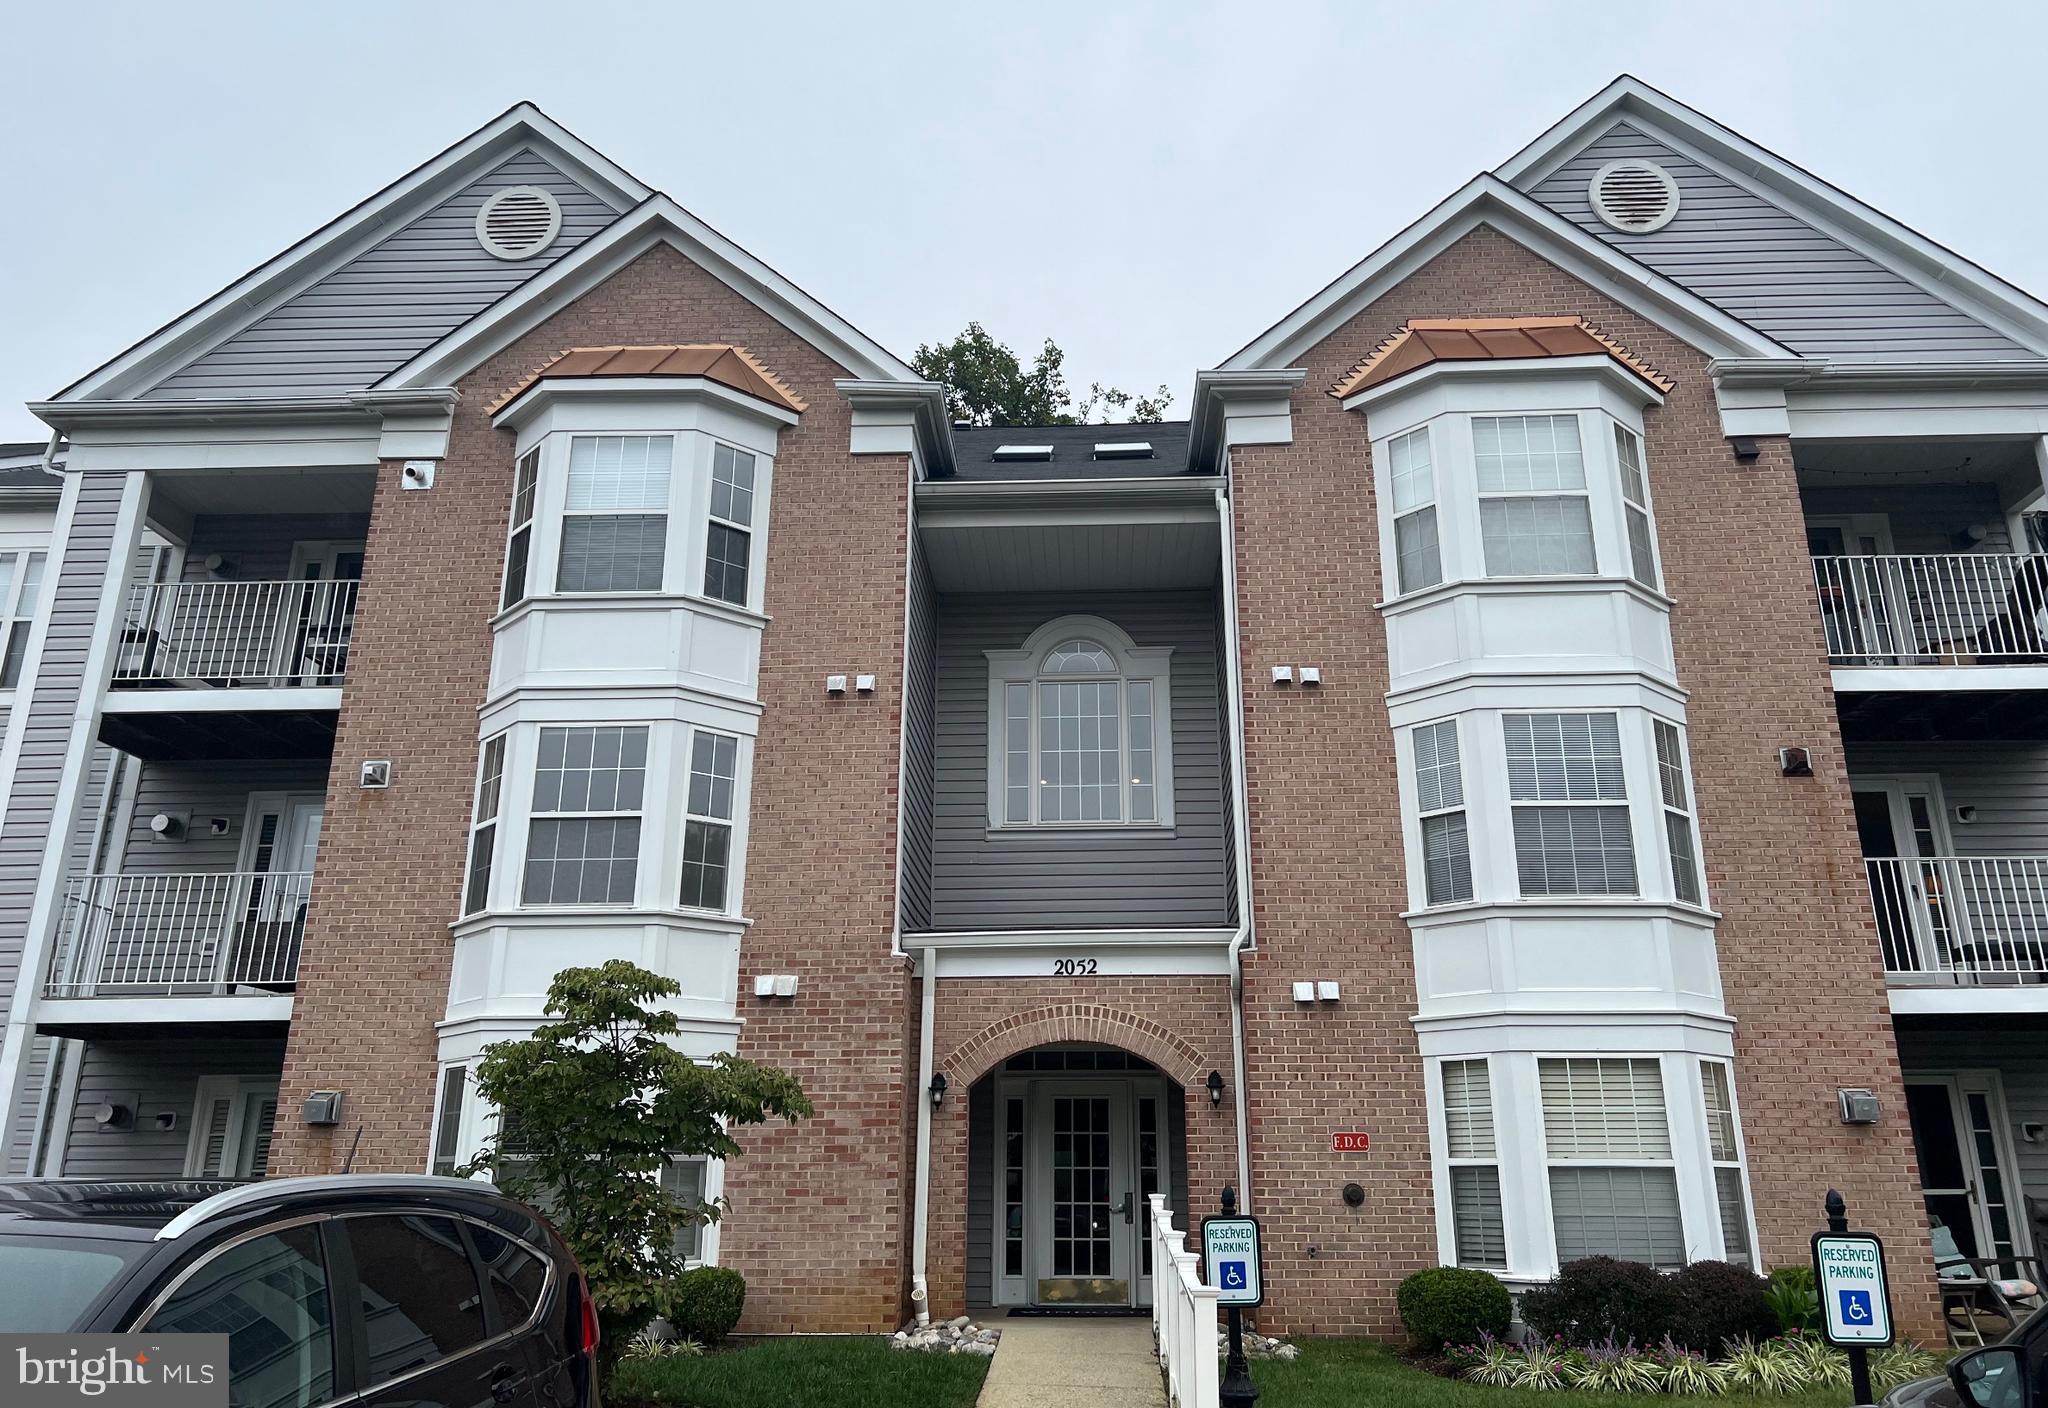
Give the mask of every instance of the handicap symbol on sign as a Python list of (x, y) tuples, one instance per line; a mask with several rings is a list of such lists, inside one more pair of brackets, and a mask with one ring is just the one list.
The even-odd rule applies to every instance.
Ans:
[(1243, 1290), (1248, 1286), (1247, 1263), (1243, 1261), (1222, 1261), (1220, 1265), (1221, 1280), (1220, 1287), (1226, 1290)]
[(1838, 1293), (1840, 1305), (1840, 1318), (1845, 1325), (1858, 1326), (1867, 1326), (1873, 1323), (1872, 1293), (1867, 1290), (1840, 1289)]

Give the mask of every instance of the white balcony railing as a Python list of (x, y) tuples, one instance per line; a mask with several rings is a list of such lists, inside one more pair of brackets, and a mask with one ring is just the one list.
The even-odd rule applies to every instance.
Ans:
[(310, 872), (215, 872), (209, 873), (88, 875), (73, 881), (67, 893), (44, 993), (49, 998), (162, 995), (222, 995), (289, 988), (295, 982), (311, 880)]
[(1198, 1255), (1186, 1249), (1184, 1235), (1173, 1230), (1172, 1213), (1161, 1194), (1149, 1194), (1147, 1200), (1148, 1235), (1151, 1245), (1152, 1315), (1158, 1355), (1166, 1378), (1171, 1408), (1217, 1408), (1219, 1400), (1218, 1291), (1201, 1283)]
[(147, 585), (135, 589), (120, 642), (113, 681), (120, 685), (208, 685), (216, 687), (283, 687), (339, 684), (345, 672), (359, 582), (331, 579), (298, 581), (205, 581)]
[(1989, 986), (2048, 983), (2048, 856), (1986, 857), (1866, 858), (1865, 864), (1887, 970), (1895, 982)]
[(2048, 554), (1961, 553), (1875, 556), (1817, 556), (1812, 559), (1818, 600), (1831, 661), (1841, 665), (1908, 666), (2009, 664), (2048, 661)]

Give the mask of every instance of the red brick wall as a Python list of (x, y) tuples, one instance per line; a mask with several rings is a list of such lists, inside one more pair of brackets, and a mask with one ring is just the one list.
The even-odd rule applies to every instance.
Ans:
[(935, 1068), (948, 1076), (949, 1097), (935, 1114), (932, 1133), (931, 1213), (927, 1234), (927, 1274), (933, 1317), (947, 1318), (964, 1312), (968, 1149), (968, 1087), (1010, 1056), (1051, 1042), (1086, 1042), (1118, 1047), (1147, 1059), (1185, 1090), (1189, 1206), (1196, 1218), (1215, 1208), (1223, 1183), (1235, 1181), (1234, 1111), (1228, 1095), (1221, 1109), (1212, 1107), (1203, 1084), (1211, 1069), (1231, 1075), (1229, 984), (1223, 977), (1128, 977), (1091, 979), (948, 979), (937, 983), (933, 1045)]
[[(1721, 436), (1704, 356), (1491, 230), (1468, 235), (1301, 358), (1308, 380), (1295, 397), (1294, 444), (1238, 449), (1233, 462), (1258, 953), (1250, 960), (1247, 1003), (1255, 1209), (1266, 1220), (1270, 1322), (1296, 1331), (1395, 1330), (1391, 1291), (1405, 1273), (1436, 1259), (1410, 936), (1399, 917), (1406, 889), (1394, 757), (1383, 694), (1388, 684), (1368, 429), (1324, 391), (1401, 322), (1412, 317), (1585, 315), (1680, 383), (1666, 405), (1645, 418), (1681, 683), (1690, 689), (1690, 738), (1711, 896), (1725, 916), (1717, 938), (1729, 1009), (1737, 1020), (1737, 1083), (1765, 1257), (1771, 1265), (1804, 1260), (1826, 1186), (1842, 1188), (1857, 1223), (1886, 1235), (1904, 1272), (1927, 1247), (1875, 935), (1868, 912), (1788, 446), (1771, 441), (1754, 467), (1735, 462)], [(1849, 1131), (1836, 1123), (1833, 1092), (1841, 1085), (1874, 1087), (1889, 1113), (1876, 1128)], [(1275, 690), (1265, 678), (1274, 663), (1320, 664), (1325, 683), (1314, 692)], [(1345, 999), (1334, 1008), (1296, 1009), (1290, 980), (1340, 979)], [(1814, 749), (1817, 778), (1780, 779), (1774, 755), (1782, 743)], [(1901, 1322), (1928, 1333), (1933, 1311), (1908, 1272), (1901, 1288)], [(1369, 1156), (1329, 1155), (1328, 1132), (1356, 1125), (1373, 1133)], [(1367, 1202), (1353, 1213), (1337, 1195), (1351, 1177), (1365, 1184)]]
[[(849, 455), (849, 410), (831, 385), (842, 369), (674, 251), (663, 247), (642, 257), (463, 379), (449, 451), (431, 491), (398, 493), (393, 465), (380, 473), (283, 1088), (288, 1111), (312, 1088), (345, 1089), (348, 1112), (338, 1132), (283, 1122), (274, 1159), (279, 1173), (337, 1168), (360, 1124), (357, 1169), (422, 1169), (426, 1163), (437, 1021), (444, 1008), (458, 894), (512, 476), (511, 435), (490, 428), (485, 404), (552, 353), (577, 344), (723, 342), (743, 344), (797, 389), (811, 409), (781, 437), (767, 548), (769, 568), (760, 691), (764, 707), (753, 787), (742, 992), (757, 971), (800, 975), (795, 1002), (744, 1006), (740, 1053), (798, 1071), (819, 1110), (801, 1129), (752, 1133), (731, 1173), (722, 1255), (749, 1275), (748, 1328), (881, 1329), (896, 1321), (902, 1293), (903, 1177), (894, 1151), (903, 1145), (906, 977), (889, 952), (894, 896), (894, 825), (904, 579), (906, 460)], [(857, 669), (881, 674), (876, 696), (826, 702), (822, 676)], [(392, 789), (365, 793), (354, 785), (359, 761), (393, 758)]]

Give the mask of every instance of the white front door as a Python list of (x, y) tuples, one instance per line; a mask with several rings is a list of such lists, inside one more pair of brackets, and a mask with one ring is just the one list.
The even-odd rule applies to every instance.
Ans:
[(1138, 1194), (1134, 1175), (1130, 1089), (1128, 1081), (1037, 1082), (1035, 1097), (1039, 1160), (1036, 1233), (1033, 1243), (1035, 1301), (1045, 1304), (1131, 1305), (1133, 1301)]
[(236, 892), (227, 916), (230, 928), (224, 948), (227, 958), (224, 980), (228, 985), (282, 986), (293, 983), (324, 812), (324, 793), (264, 793), (252, 795), (244, 829)]
[(1961, 1256), (2003, 1259), (2030, 1254), (2029, 1230), (2007, 1135), (2009, 1126), (1997, 1071), (1905, 1075), (1906, 1099), (1925, 1205), (1930, 1218), (1953, 1237)]
[(1930, 979), (1953, 973), (1959, 951), (1967, 943), (1969, 922), (1959, 868), (1948, 861), (1954, 854), (1939, 779), (1931, 776), (1852, 777), (1852, 799), (1888, 972)]
[(266, 1173), (279, 1096), (279, 1080), (265, 1077), (210, 1076), (201, 1078), (192, 1116), (185, 1171), (188, 1177), (239, 1179), (262, 1178)]
[(310, 684), (338, 681), (344, 673), (366, 550), (362, 542), (302, 541), (294, 545), (290, 573), (291, 580), (301, 584), (282, 615), (280, 644), (285, 656), (283, 674), (287, 683)]

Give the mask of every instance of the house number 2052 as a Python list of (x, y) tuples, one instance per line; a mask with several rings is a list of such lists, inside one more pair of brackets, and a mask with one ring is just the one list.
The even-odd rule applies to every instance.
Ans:
[(1062, 958), (1054, 960), (1053, 971), (1054, 976), (1092, 976), (1098, 973), (1098, 960), (1091, 958)]

